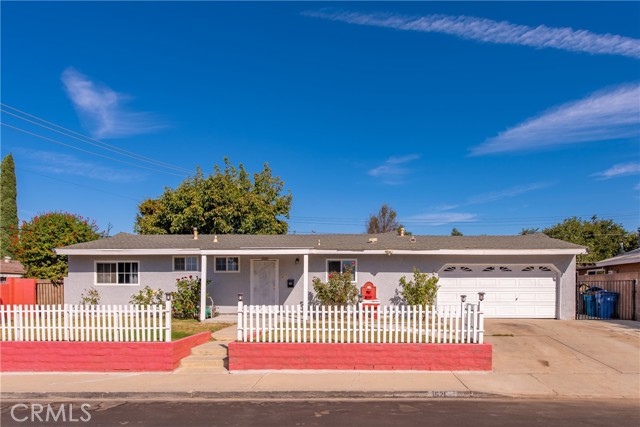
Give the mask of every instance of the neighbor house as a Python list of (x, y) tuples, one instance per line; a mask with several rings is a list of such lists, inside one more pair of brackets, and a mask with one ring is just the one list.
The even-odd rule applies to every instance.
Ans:
[[(540, 234), (516, 236), (401, 236), (395, 233), (382, 234), (235, 235), (138, 235), (121, 233), (111, 237), (57, 249), (58, 254), (68, 255), (69, 273), (65, 280), (65, 303), (77, 304), (82, 293), (92, 287), (98, 290), (103, 304), (127, 304), (132, 295), (145, 286), (172, 291), (179, 277), (194, 276), (206, 278), (206, 291), (213, 299), (220, 312), (234, 312), (239, 294), (243, 294), (246, 304), (269, 305), (273, 304), (308, 305), (313, 299), (312, 279), (318, 277), (325, 282), (331, 272), (351, 269), (354, 284), (360, 287), (371, 281), (377, 288), (377, 294), (382, 304), (398, 303), (399, 279), (403, 276), (412, 277), (413, 268), (438, 275), (440, 288), (437, 298), (438, 305), (460, 304), (460, 295), (467, 295), (467, 302), (477, 301), (478, 292), (486, 292), (482, 308), (488, 317), (552, 318), (571, 319), (575, 312), (575, 266), (577, 254), (585, 253), (585, 248)], [(207, 299), (202, 295), (202, 317)]]
[(640, 249), (636, 249), (621, 254), (617, 256), (600, 261), (595, 264), (597, 268), (601, 269), (608, 274), (635, 273), (640, 273)]
[(25, 270), (23, 266), (19, 261), (11, 259), (10, 257), (4, 257), (0, 263), (0, 284), (6, 283), (8, 278), (20, 278), (24, 276)]

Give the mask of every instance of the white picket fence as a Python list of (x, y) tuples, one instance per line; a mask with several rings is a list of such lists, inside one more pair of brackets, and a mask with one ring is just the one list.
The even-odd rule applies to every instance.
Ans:
[(0, 305), (0, 337), (2, 341), (85, 341), (108, 342), (171, 342), (171, 302), (167, 301), (164, 306), (118, 305)]
[(377, 309), (362, 304), (351, 306), (311, 306), (306, 309), (299, 305), (262, 306), (244, 305), (240, 300), (238, 308), (237, 340), (242, 342), (327, 343), (483, 343), (484, 333), (484, 316), (478, 304), (466, 304), (462, 306), (441, 306), (431, 309), (420, 306), (381, 306)]

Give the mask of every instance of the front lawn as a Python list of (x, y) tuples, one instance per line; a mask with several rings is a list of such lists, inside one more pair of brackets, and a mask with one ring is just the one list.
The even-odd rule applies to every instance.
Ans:
[(171, 336), (173, 341), (203, 332), (210, 332), (212, 333), (232, 325), (225, 323), (203, 323), (193, 319), (173, 319), (172, 321), (172, 329)]

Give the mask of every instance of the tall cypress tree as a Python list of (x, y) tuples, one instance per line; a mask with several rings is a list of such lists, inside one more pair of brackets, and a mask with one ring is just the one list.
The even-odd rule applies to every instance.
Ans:
[(17, 192), (14, 160), (11, 154), (8, 154), (2, 161), (0, 165), (0, 257), (10, 256), (14, 257), (14, 251), (10, 236), (12, 232), (17, 232), (18, 225), (17, 206)]

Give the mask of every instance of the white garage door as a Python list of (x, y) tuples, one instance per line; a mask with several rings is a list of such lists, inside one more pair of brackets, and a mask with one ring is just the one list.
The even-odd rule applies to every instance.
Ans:
[(440, 288), (437, 295), (437, 305), (444, 305), (460, 304), (460, 295), (467, 295), (467, 302), (477, 303), (478, 299), (478, 292), (485, 292), (485, 298), (481, 306), (486, 317), (501, 318), (556, 318), (556, 273), (547, 266), (539, 265), (447, 265), (439, 273), (439, 282)]

